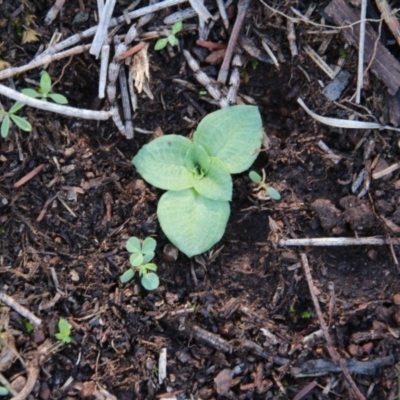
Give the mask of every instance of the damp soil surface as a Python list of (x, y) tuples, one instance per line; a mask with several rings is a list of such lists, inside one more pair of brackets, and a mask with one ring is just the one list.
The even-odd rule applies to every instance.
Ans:
[[(398, 169), (375, 180), (373, 174), (397, 162), (399, 156), (398, 133), (387, 130), (350, 130), (335, 128), (315, 122), (297, 103), (298, 96), (317, 114), (344, 119), (385, 120), (386, 88), (369, 70), (360, 108), (351, 99), (355, 89), (357, 53), (338, 33), (333, 35), (323, 56), (328, 64), (336, 65), (341, 56), (351, 79), (335, 104), (324, 97), (320, 84), (331, 80), (303, 51), (307, 43), (317, 51), (326, 38), (322, 29), (299, 21), (295, 25), (297, 56), (290, 52), (285, 14), (294, 17), (291, 6), (306, 14), (308, 2), (267, 2), (284, 14), (273, 13), (259, 1), (251, 1), (241, 32), (263, 56), (243, 52), (237, 103), (258, 105), (266, 134), (263, 147), (252, 169), (265, 172), (266, 182), (281, 193), (281, 201), (274, 201), (256, 191), (246, 172), (235, 176), (231, 215), (224, 237), (212, 250), (194, 259), (174, 254), (157, 221), (156, 208), (161, 192), (144, 182), (130, 162), (142, 145), (163, 134), (190, 135), (204, 115), (220, 108), (197, 81), (181, 50), (188, 49), (211, 79), (216, 79), (222, 61), (206, 62), (211, 50), (198, 46), (197, 16), (183, 23), (195, 27), (178, 34), (179, 46), (156, 52), (153, 38), (147, 51), (150, 70), (148, 84), (153, 97), (141, 92), (133, 119), (135, 134), (131, 141), (119, 133), (112, 120), (100, 122), (69, 118), (25, 106), (18, 115), (29, 120), (34, 130), (25, 133), (12, 125), (8, 138), (0, 140), (0, 290), (43, 321), (37, 328), (6, 302), (0, 305), (0, 373), (16, 387), (24, 387), (30, 365), (38, 365), (38, 375), (27, 399), (39, 399), (281, 399), (357, 398), (340, 368), (332, 359), (320, 325), (301, 261), (305, 254), (311, 269), (313, 292), (317, 296), (333, 346), (348, 368), (357, 388), (370, 399), (397, 399), (400, 317), (398, 248), (394, 239), (400, 231), (400, 185)], [(18, 67), (29, 63), (58, 30), (64, 39), (97, 24), (96, 1), (68, 1), (50, 26), (43, 23), (51, 1), (20, 2), (5, 0), (0, 1), (0, 63)], [(54, 84), (52, 91), (66, 95), (71, 107), (108, 110), (108, 102), (97, 98), (100, 62), (86, 52), (50, 63), (47, 68)], [(132, 236), (157, 239), (156, 257), (161, 287), (151, 292), (144, 290), (137, 276), (125, 285), (118, 279), (130, 267), (125, 242)], [(284, 246), (282, 240), (316, 238), (361, 238), (378, 237), (387, 241), (382, 245)], [(237, 13), (236, 2), (228, 8), (229, 30), (217, 18), (207, 40), (227, 44)], [(34, 69), (0, 82), (12, 88), (38, 87), (41, 69)], [(158, 12), (140, 31), (154, 31), (169, 14), (188, 7), (184, 4)], [(71, 324), (72, 343), (61, 345), (55, 336), (61, 317)], [(279, 68), (266, 61), (263, 37), (277, 57)], [(16, 182), (41, 165), (41, 172), (17, 188)], [(37, 40), (22, 44), (22, 36), (29, 28), (37, 33)], [(321, 3), (308, 18), (321, 23), (323, 7)], [(162, 379), (159, 361), (166, 352), (166, 376)], [(14, 101), (1, 95), (1, 105), (8, 111)], [(118, 2), (114, 15), (123, 15), (124, 2)], [(400, 62), (399, 52), (392, 45), (390, 49)], [(332, 150), (332, 154), (321, 148), (321, 141)], [(117, 34), (126, 33), (124, 25)]]

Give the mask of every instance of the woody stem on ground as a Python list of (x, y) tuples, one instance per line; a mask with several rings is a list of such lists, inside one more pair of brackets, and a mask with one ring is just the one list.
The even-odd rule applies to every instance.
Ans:
[(67, 116), (85, 119), (94, 120), (108, 120), (112, 116), (112, 112), (108, 111), (97, 111), (85, 109), (80, 109), (68, 106), (65, 106), (53, 103), (47, 102), (42, 101), (23, 94), (8, 87), (0, 84), (0, 94), (10, 98), (17, 101), (21, 101), (27, 105), (36, 108), (43, 110), (48, 111)]

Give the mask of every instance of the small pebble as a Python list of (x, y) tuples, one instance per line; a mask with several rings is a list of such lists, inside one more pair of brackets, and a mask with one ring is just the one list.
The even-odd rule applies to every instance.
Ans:
[(178, 249), (174, 246), (171, 244), (169, 243), (165, 245), (163, 251), (163, 259), (168, 262), (174, 262), (177, 260), (179, 253)]
[(394, 294), (392, 299), (394, 304), (396, 305), (400, 305), (400, 294)]
[(376, 261), (377, 257), (378, 257), (378, 253), (377, 250), (373, 249), (372, 249), (370, 250), (369, 250), (367, 254), (370, 259), (374, 261)]
[(44, 342), (45, 338), (45, 334), (44, 334), (43, 330), (39, 329), (32, 332), (31, 337), (32, 341), (36, 344), (40, 344)]

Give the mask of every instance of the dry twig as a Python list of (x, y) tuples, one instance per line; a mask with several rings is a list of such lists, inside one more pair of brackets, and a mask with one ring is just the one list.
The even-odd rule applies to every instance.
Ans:
[(41, 319), (37, 317), (25, 307), (16, 302), (13, 298), (2, 292), (0, 292), (0, 302), (3, 302), (16, 311), (21, 315), (29, 320), (33, 325), (38, 326), (42, 323)]
[(363, 87), (364, 75), (364, 58), (365, 42), (365, 38), (366, 20), (365, 22), (367, 7), (367, 0), (362, 0), (361, 7), (360, 25), (359, 38), (359, 42), (358, 65), (357, 79), (356, 96), (356, 103), (360, 105), (361, 97), (361, 91)]
[(281, 239), (277, 242), (280, 247), (289, 246), (337, 246), (378, 245), (386, 245), (391, 244), (396, 245), (400, 245), (400, 240), (396, 238), (392, 238), (388, 239), (379, 237), (363, 237), (359, 238), (339, 237), (329, 237), (325, 238), (303, 238), (285, 239)]
[(323, 318), (321, 309), (316, 295), (314, 291), (314, 287), (310, 269), (307, 257), (305, 253), (301, 253), (301, 260), (306, 278), (309, 287), (309, 291), (311, 296), (318, 319), (326, 341), (327, 349), (333, 362), (339, 366), (358, 399), (365, 400), (365, 398), (356, 385), (349, 372), (345, 364), (337, 352), (330, 337), (328, 328)]
[(399, 10), (394, 10), (392, 11), (390, 6), (387, 1), (388, 0), (375, 0), (377, 6), (382, 15), (383, 18), (396, 39), (397, 42), (400, 47), (400, 23), (395, 16), (395, 12)]
[(229, 68), (230, 63), (233, 55), (234, 49), (236, 48), (240, 31), (244, 21), (248, 7), (250, 3), (250, 0), (239, 0), (238, 5), (238, 12), (236, 20), (231, 33), (230, 39), (228, 45), (222, 65), (219, 72), (218, 78), (218, 82), (225, 84), (227, 79)]

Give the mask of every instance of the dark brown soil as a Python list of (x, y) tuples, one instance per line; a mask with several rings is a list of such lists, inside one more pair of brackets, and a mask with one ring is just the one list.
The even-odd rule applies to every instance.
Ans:
[[(270, 144), (259, 156), (252, 169), (266, 171), (267, 181), (282, 193), (282, 201), (274, 202), (257, 199), (247, 173), (235, 176), (231, 216), (224, 238), (208, 253), (192, 261), (181, 254), (176, 261), (168, 261), (162, 249), (168, 242), (157, 223), (156, 206), (161, 192), (144, 183), (129, 162), (142, 145), (161, 133), (189, 135), (205, 113), (219, 109), (198, 94), (204, 89), (197, 83), (180, 50), (209, 54), (196, 45), (197, 31), (180, 33), (180, 49), (174, 48), (175, 57), (150, 49), (150, 85), (155, 100), (139, 95), (139, 109), (134, 116), (134, 126), (154, 133), (150, 134), (135, 133), (134, 140), (127, 140), (110, 121), (100, 123), (67, 118), (26, 107), (19, 115), (27, 117), (35, 129), (29, 133), (13, 128), (8, 139), (0, 142), (0, 289), (44, 321), (40, 327), (28, 333), (25, 318), (3, 304), (0, 310), (0, 330), (11, 334), (21, 359), (8, 364), (0, 356), (0, 371), (11, 383), (25, 371), (21, 360), (33, 360), (39, 347), (48, 341), (55, 343), (59, 318), (65, 318), (72, 326), (73, 342), (41, 356), (39, 376), (29, 399), (149, 399), (165, 397), (181, 399), (290, 399), (355, 398), (342, 373), (324, 368), (308, 375), (305, 371), (308, 360), (331, 360), (323, 336), (304, 342), (306, 336), (321, 329), (300, 263), (300, 252), (305, 253), (311, 266), (314, 286), (334, 345), (343, 359), (374, 363), (369, 375), (351, 369), (356, 385), (369, 399), (395, 399), (397, 395), (400, 326), (398, 250), (396, 246), (279, 247), (280, 238), (380, 237), (394, 238), (400, 229), (398, 170), (380, 179), (372, 179), (367, 193), (359, 199), (351, 190), (354, 177), (380, 154), (381, 170), (399, 159), (398, 132), (341, 130), (316, 123), (296, 102), (299, 95), (311, 109), (322, 115), (345, 119), (361, 110), (347, 101), (355, 90), (357, 50), (344, 48), (345, 42), (336, 34), (326, 53), (328, 63), (335, 64), (343, 51), (348, 53), (345, 66), (353, 78), (337, 105), (325, 99), (317, 80), (330, 81), (302, 50), (306, 42), (316, 49), (326, 37), (308, 33), (311, 28), (301, 23), (295, 25), (300, 56), (292, 58), (286, 36), (286, 19), (271, 15), (260, 2), (252, 1), (243, 29), (262, 51), (256, 31), (271, 37), (283, 59), (279, 69), (248, 56), (242, 71), (239, 94), (252, 98), (259, 107)], [(67, 1), (60, 16), (49, 27), (42, 24), (51, 1), (24, 2), (24, 10), (12, 16), (21, 3), (11, 0), (0, 3), (0, 59), (14, 66), (27, 64), (58, 28), (65, 38), (95, 24), (96, 1), (84, 2), (84, 11), (90, 14), (86, 22), (73, 26), (72, 21), (81, 10), (79, 1)], [(72, 107), (106, 109), (108, 104), (97, 100), (98, 62), (87, 53), (49, 64), (48, 71), (55, 83), (53, 91), (66, 95)], [(122, 285), (118, 278), (129, 267), (125, 243), (130, 236), (157, 238), (156, 259), (161, 286), (151, 293), (143, 289), (137, 279)], [(369, 72), (369, 85), (363, 94), (363, 104), (378, 119), (385, 121), (386, 88)], [(30, 14), (36, 17), (32, 28), (41, 34), (39, 41), (22, 45), (20, 36)], [(0, 83), (20, 89), (29, 86), (25, 79), (40, 80), (39, 68)], [(167, 348), (167, 378), (159, 384), (158, 359), (163, 348)], [(19, 189), (13, 186), (18, 180), (43, 163), (45, 169)], [(218, 20), (208, 39), (227, 43), (229, 39)], [(289, 0), (278, 9), (291, 16), (290, 4), (304, 13), (309, 5)], [(322, 139), (340, 159), (336, 165), (318, 145)], [(159, 25), (176, 8), (158, 13), (148, 27)], [(214, 79), (219, 67), (200, 62), (201, 67)], [(190, 81), (196, 90), (180, 86), (174, 78)], [(8, 110), (14, 102), (0, 96), (2, 106)], [(229, 9), (230, 23), (235, 23), (236, 5)], [(315, 381), (316, 386), (302, 396), (301, 390)], [(319, 22), (321, 4), (310, 18)], [(121, 15), (123, 7), (119, 4), (114, 15)], [(308, 376), (298, 376), (295, 366)], [(197, 17), (188, 22), (197, 25)]]

